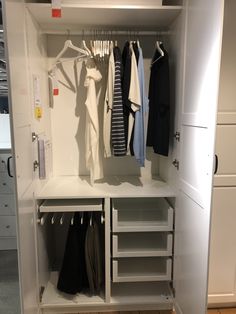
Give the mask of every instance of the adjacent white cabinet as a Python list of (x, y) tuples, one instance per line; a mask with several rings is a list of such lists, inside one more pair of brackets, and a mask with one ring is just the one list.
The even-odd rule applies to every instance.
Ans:
[[(62, 2), (62, 19), (51, 19), (51, 4), (19, 0), (5, 0), (3, 4), (8, 60), (10, 102), (11, 106), (16, 178), (20, 276), (21, 280), (22, 314), (70, 313), (117, 310), (161, 310), (175, 308), (177, 314), (205, 314), (207, 304), (208, 250), (215, 132), (224, 2), (220, 0), (194, 0), (178, 1), (178, 6), (161, 6), (155, 0), (105, 1), (93, 0), (89, 1), (77, 0)], [(150, 64), (156, 40), (156, 31), (161, 30), (170, 58), (171, 96), (171, 130), (170, 153), (168, 158), (159, 157), (149, 150), (145, 169), (140, 169), (132, 157), (103, 159), (105, 178), (91, 187), (85, 165), (84, 146), (85, 112), (84, 65), (78, 62), (76, 72), (70, 62), (65, 62), (63, 70), (59, 73), (60, 95), (50, 103), (48, 80), (48, 70), (66, 40), (69, 28), (72, 41), (79, 46), (81, 39), (76, 33), (83, 28), (100, 28), (121, 30), (138, 29), (144, 54), (145, 76), (148, 83)], [(81, 198), (87, 205), (95, 199), (102, 199), (102, 211), (105, 217), (104, 229), (105, 281), (103, 294), (92, 298), (82, 294), (69, 298), (59, 293), (56, 288), (56, 284), (66, 238), (66, 229), (51, 224), (51, 218), (42, 223), (43, 215), (56, 213), (68, 215), (68, 211), (79, 211)], [(38, 171), (33, 171), (33, 165), (37, 158), (37, 140), (32, 141), (33, 131), (45, 142), (46, 180), (39, 180)], [(42, 119), (34, 119), (34, 96), (33, 79), (38, 77), (42, 111)], [(132, 240), (138, 232), (137, 241), (143, 232), (144, 240), (132, 246)], [(180, 132), (180, 142), (174, 139), (174, 132)], [(179, 172), (172, 163), (175, 158), (179, 163)], [(116, 36), (121, 46), (125, 36)], [(152, 36), (146, 34), (146, 30), (152, 30)], [(104, 105), (102, 99), (99, 109)], [(145, 242), (152, 235), (152, 240)]]
[(236, 23), (235, 17), (236, 13), (236, 3), (232, 0), (225, 1), (224, 23), (222, 53), (220, 74), (219, 97), (217, 120), (216, 143), (215, 152), (218, 157), (218, 169), (214, 177), (213, 203), (212, 206), (212, 220), (210, 252), (209, 279), (208, 300), (209, 306), (214, 307), (236, 305), (236, 239), (236, 230), (234, 222), (236, 213), (235, 199), (236, 179), (236, 165), (235, 161), (236, 153), (235, 146), (236, 116), (235, 95), (236, 62), (234, 52), (236, 48), (235, 38), (233, 29), (235, 29)]

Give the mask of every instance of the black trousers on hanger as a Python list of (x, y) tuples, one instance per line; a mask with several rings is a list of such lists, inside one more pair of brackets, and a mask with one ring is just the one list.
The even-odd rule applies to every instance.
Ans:
[(87, 275), (85, 259), (85, 242), (86, 232), (88, 224), (88, 217), (87, 213), (84, 213), (83, 224), (81, 224), (80, 217), (80, 213), (75, 213), (74, 218), (74, 224), (69, 226), (68, 234), (67, 239), (63, 261), (62, 267), (59, 276), (57, 287), (62, 292), (70, 294), (75, 294), (89, 288), (89, 285)]

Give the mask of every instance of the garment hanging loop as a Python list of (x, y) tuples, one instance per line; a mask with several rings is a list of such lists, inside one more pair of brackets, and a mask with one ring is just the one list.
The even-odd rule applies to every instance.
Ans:
[(64, 221), (65, 214), (63, 213), (60, 219), (60, 225), (63, 225)]

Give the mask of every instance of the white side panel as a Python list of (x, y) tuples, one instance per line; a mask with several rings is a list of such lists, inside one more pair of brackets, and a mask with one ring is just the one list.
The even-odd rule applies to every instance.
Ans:
[(7, 149), (11, 148), (10, 130), (9, 114), (0, 114), (0, 149)]
[(234, 143), (236, 136), (236, 125), (218, 125), (216, 133), (216, 145), (215, 152), (218, 157), (218, 169), (216, 174), (214, 177), (214, 186), (236, 186), (236, 168), (235, 164), (236, 158), (236, 148)]
[(36, 273), (35, 242), (34, 216), (35, 208), (33, 197), (34, 190), (32, 164), (33, 160), (33, 156), (31, 138), (32, 123), (31, 122), (32, 116), (29, 85), (26, 38), (24, 1), (12, 0), (7, 0), (3, 2), (4, 20), (4, 27), (6, 35), (7, 58), (8, 68), (11, 126), (13, 142), (13, 156), (15, 156), (15, 172), (14, 176), (16, 180), (17, 208), (16, 212), (17, 220), (18, 251), (19, 257), (19, 269), (21, 293), (22, 314), (37, 314), (37, 304)]
[(210, 260), (209, 284), (208, 297), (208, 301), (210, 304), (219, 303), (223, 303), (236, 302), (236, 249), (235, 251), (236, 243), (236, 235), (235, 224), (236, 218), (235, 203), (236, 187), (216, 187), (213, 192), (212, 221), (211, 239)]
[(236, 7), (236, 2), (233, 0), (227, 0), (225, 2), (224, 25), (223, 38), (222, 53), (222, 57), (220, 79), (219, 100), (218, 111), (218, 115), (217, 124), (231, 124), (236, 123), (236, 104), (235, 100), (236, 96), (235, 82), (236, 72), (236, 60), (235, 56), (236, 46), (235, 35), (236, 21), (235, 17)]
[(180, 152), (180, 189), (176, 209), (174, 278), (176, 309), (177, 314), (202, 314), (206, 312), (207, 301), (208, 253), (212, 181), (215, 130), (218, 90), (222, 32), (223, 22), (223, 1), (219, 0), (206, 1), (202, 0), (187, 0), (185, 5), (186, 10), (185, 67), (182, 106)]

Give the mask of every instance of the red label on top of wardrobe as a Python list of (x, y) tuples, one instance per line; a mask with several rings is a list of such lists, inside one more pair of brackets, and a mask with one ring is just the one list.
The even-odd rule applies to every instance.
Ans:
[(54, 9), (53, 7), (52, 12), (52, 17), (55, 18), (61, 18), (61, 9), (57, 8)]
[(58, 88), (54, 88), (53, 91), (53, 95), (55, 96), (59, 95), (59, 89)]

